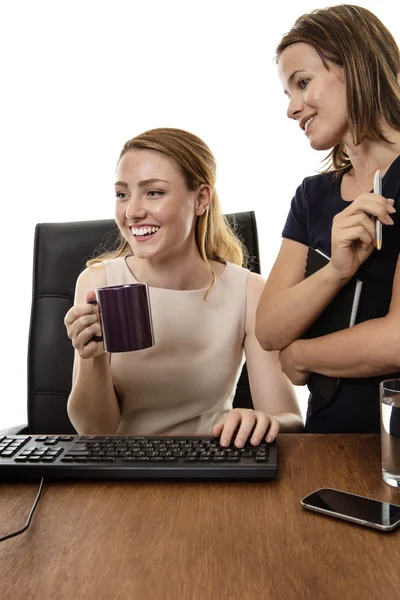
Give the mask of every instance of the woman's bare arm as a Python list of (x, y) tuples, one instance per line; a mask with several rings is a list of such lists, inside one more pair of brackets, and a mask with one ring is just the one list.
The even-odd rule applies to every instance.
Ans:
[(308, 247), (295, 241), (284, 239), (279, 253), (263, 290), (257, 310), (256, 319), (256, 337), (264, 350), (281, 350), (300, 337), (316, 319), (346, 282), (338, 279), (328, 265), (305, 280), (304, 276), (307, 257)]
[(252, 397), (255, 410), (258, 410), (273, 416), (279, 421), (281, 426), (280, 430), (288, 432), (302, 431), (304, 427), (295, 391), (289, 380), (281, 371), (277, 351), (263, 351), (255, 335), (255, 315), (258, 302), (264, 286), (264, 279), (257, 274), (251, 273), (248, 278), (247, 295), (247, 311), (245, 348), (246, 360)]
[[(82, 358), (78, 350), (75, 350), (72, 390), (68, 400), (68, 414), (73, 425), (80, 434), (92, 435), (101, 434), (115, 434), (120, 421), (120, 411), (112, 380), (108, 353), (104, 352), (101, 343), (90, 342), (80, 351), (84, 353), (97, 343), (97, 350), (88, 352), (94, 356)], [(106, 278), (104, 268), (100, 266), (86, 269), (78, 278), (74, 306), (67, 314), (64, 321), (74, 337), (77, 333), (76, 328), (83, 330), (78, 319), (87, 319), (93, 321), (93, 315), (96, 315), (96, 308), (92, 305), (86, 303), (87, 293), (95, 289), (106, 285)], [(94, 335), (98, 320), (90, 326), (87, 336)], [(83, 310), (87, 314), (80, 316)]]

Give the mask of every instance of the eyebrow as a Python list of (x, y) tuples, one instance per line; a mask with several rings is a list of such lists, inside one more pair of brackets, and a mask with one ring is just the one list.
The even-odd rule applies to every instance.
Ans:
[[(137, 185), (140, 187), (142, 187), (148, 184), (150, 184), (158, 182), (163, 182), (168, 184), (169, 182), (165, 180), (158, 178), (150, 178), (152, 179), (148, 179), (139, 181)], [(117, 181), (116, 183), (115, 181), (115, 186), (120, 186), (126, 188), (128, 188), (128, 184), (125, 182), (121, 181)]]

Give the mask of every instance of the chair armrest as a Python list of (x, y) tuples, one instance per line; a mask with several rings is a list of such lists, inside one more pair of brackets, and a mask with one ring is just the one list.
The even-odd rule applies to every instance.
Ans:
[(20, 435), (24, 435), (28, 434), (28, 427), (25, 423), (25, 425), (20, 425), (11, 427), (1, 430), (0, 431), (0, 436), (5, 436), (3, 435), (9, 436)]

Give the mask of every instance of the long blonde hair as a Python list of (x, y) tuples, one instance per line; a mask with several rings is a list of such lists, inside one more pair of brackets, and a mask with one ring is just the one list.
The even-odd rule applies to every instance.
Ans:
[[(212, 276), (212, 281), (206, 293), (208, 293), (215, 282), (216, 276), (209, 260), (228, 261), (242, 266), (247, 264), (247, 250), (230, 226), (222, 212), (215, 186), (216, 176), (216, 161), (210, 149), (200, 138), (184, 130), (172, 128), (157, 128), (145, 132), (127, 141), (122, 149), (119, 159), (129, 151), (139, 149), (148, 149), (160, 152), (174, 160), (179, 166), (183, 174), (188, 189), (195, 192), (201, 184), (208, 184), (211, 189), (211, 200), (207, 209), (202, 215), (197, 217), (195, 232), (196, 241), (201, 255), (207, 266)], [(87, 266), (93, 266), (105, 260), (129, 255), (133, 252), (127, 242), (120, 233), (116, 249), (109, 252), (104, 252), (87, 262)]]
[[(325, 66), (329, 70), (328, 60), (344, 68), (347, 94), (347, 107), (350, 127), (356, 146), (366, 139), (390, 143), (381, 130), (381, 120), (394, 129), (400, 131), (400, 53), (398, 45), (389, 31), (375, 15), (366, 9), (358, 6), (344, 4), (317, 10), (299, 17), (290, 31), (284, 35), (276, 50), (277, 61), (285, 49), (292, 44), (301, 42), (311, 45), (318, 53)], [(334, 171), (338, 174), (350, 170), (351, 163), (343, 143), (338, 143), (325, 158), (326, 166), (325, 172)]]

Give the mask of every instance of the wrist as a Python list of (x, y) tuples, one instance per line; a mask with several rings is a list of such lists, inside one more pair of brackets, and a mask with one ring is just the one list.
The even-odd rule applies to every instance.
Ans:
[(307, 367), (306, 356), (306, 352), (305, 352), (307, 345), (308, 340), (299, 339), (293, 342), (290, 347), (291, 355), (291, 360), (293, 365), (298, 372), (305, 373), (309, 372), (309, 368)]
[(325, 283), (334, 287), (337, 289), (344, 285), (350, 280), (352, 276), (344, 275), (338, 271), (332, 262), (331, 259), (326, 266), (322, 270), (325, 276)]
[(78, 363), (77, 368), (77, 373), (83, 373), (86, 375), (93, 373), (101, 373), (108, 372), (110, 368), (110, 354), (106, 352), (102, 352), (101, 354), (87, 358), (81, 358)]

